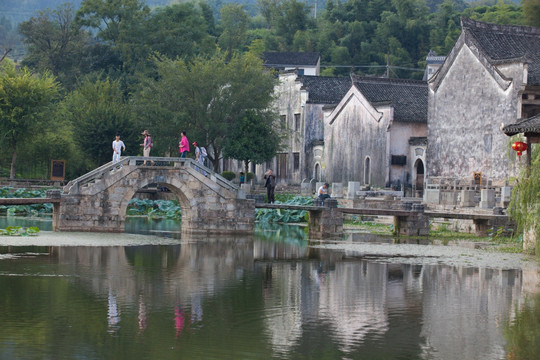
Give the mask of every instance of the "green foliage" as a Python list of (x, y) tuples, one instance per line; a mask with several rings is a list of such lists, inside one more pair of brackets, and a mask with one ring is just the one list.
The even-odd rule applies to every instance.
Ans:
[(47, 111), (52, 102), (59, 94), (59, 87), (54, 77), (47, 73), (40, 76), (33, 74), (26, 68), (18, 68), (10, 62), (5, 61), (1, 63), (0, 74), (0, 133), (2, 145), (10, 149), (12, 154), (10, 178), (15, 178), (15, 169), (18, 145), (24, 141), (31, 134), (35, 134), (49, 122)]
[(518, 180), (512, 192), (511, 201), (509, 205), (509, 213), (516, 222), (518, 227), (518, 232), (531, 231), (535, 234), (536, 240), (535, 250), (538, 255), (540, 252), (540, 187), (540, 150), (533, 153), (533, 160), (530, 169), (524, 167)]
[(181, 219), (181, 209), (177, 201), (162, 200), (134, 199), (129, 202), (127, 211), (127, 215), (130, 216), (138, 215), (139, 216), (147, 216), (151, 218), (163, 217), (171, 219)]
[(262, 61), (249, 54), (243, 55), (233, 55), (230, 60), (221, 52), (210, 58), (199, 56), (188, 62), (180, 59), (173, 60), (163, 57), (155, 57), (158, 76), (143, 79), (143, 86), (136, 96), (135, 102), (142, 121), (146, 124), (145, 128), (154, 131), (169, 153), (177, 151), (180, 130), (186, 130), (189, 139), (198, 141), (200, 145), (213, 150), (207, 154), (216, 171), (224, 148), (231, 133), (239, 121), (245, 117), (248, 111), (259, 113), (269, 108), (273, 98), (274, 85), (277, 81), (271, 72), (263, 72)]
[[(267, 223), (277, 222), (282, 223), (296, 223), (307, 222), (308, 218), (308, 212), (304, 210), (267, 209), (257, 209), (255, 216), (256, 221)], [(313, 206), (313, 197), (308, 197), (298, 196), (287, 194), (288, 195), (276, 194), (276, 204), (300, 205)]]
[(107, 78), (103, 80), (95, 77), (86, 77), (75, 91), (69, 94), (60, 105), (58, 112), (58, 118), (72, 124), (76, 130), (78, 146), (85, 153), (81, 171), (87, 171), (110, 161), (112, 157), (112, 142), (115, 138), (116, 133), (120, 133), (121, 139), (126, 144), (126, 150), (122, 155), (135, 155), (140, 152), (139, 139), (139, 130), (135, 128), (134, 121), (135, 115), (125, 98), (119, 81)]
[(231, 171), (223, 171), (221, 174), (223, 177), (229, 181), (231, 181), (236, 177), (236, 173), (235, 173)]
[(31, 227), (25, 228), (18, 226), (10, 226), (5, 229), (0, 229), (0, 236), (35, 236), (39, 232), (39, 228), (37, 227)]
[(51, 71), (66, 88), (73, 88), (77, 78), (90, 70), (89, 58), (85, 55), (86, 49), (90, 44), (90, 38), (89, 34), (73, 22), (75, 14), (71, 4), (67, 3), (60, 6), (55, 10), (48, 9), (38, 12), (37, 16), (33, 17), (19, 25), (19, 30), (28, 48), (28, 55), (22, 63), (40, 72)]
[(527, 25), (539, 27), (540, 25), (540, 0), (522, 0), (522, 9), (525, 19)]
[(274, 112), (265, 110), (260, 112), (248, 111), (243, 118), (238, 119), (233, 127), (225, 145), (224, 154), (227, 157), (243, 161), (247, 173), (249, 161), (256, 164), (261, 164), (272, 159), (281, 146), (283, 140), (282, 133), (277, 131), (277, 119), (279, 118)]
[(255, 174), (251, 172), (248, 172), (247, 175), (246, 181), (250, 181), (254, 179), (255, 178)]

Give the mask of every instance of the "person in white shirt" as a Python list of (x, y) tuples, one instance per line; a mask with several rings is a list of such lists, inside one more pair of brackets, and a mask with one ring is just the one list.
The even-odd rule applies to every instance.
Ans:
[(330, 196), (328, 193), (328, 189), (329, 185), (328, 183), (324, 183), (318, 190), (318, 197), (324, 204), (324, 200), (330, 198)]
[(120, 141), (120, 135), (118, 134), (117, 133), (116, 138), (112, 143), (113, 155), (113, 161), (112, 159), (113, 164), (114, 164), (120, 161), (120, 158), (122, 150), (125, 151), (125, 145), (121, 139)]

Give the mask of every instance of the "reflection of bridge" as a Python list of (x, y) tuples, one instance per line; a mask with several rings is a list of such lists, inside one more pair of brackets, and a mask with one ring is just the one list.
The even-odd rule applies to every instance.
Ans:
[(253, 200), (240, 199), (238, 187), (214, 172), (191, 159), (151, 157), (155, 165), (144, 165), (145, 157), (125, 157), (117, 164), (108, 163), (68, 183), (65, 187), (60, 202), (54, 204), (53, 230), (74, 231), (123, 232), (127, 207), (129, 202), (137, 191), (151, 184), (167, 187), (178, 199), (182, 212), (182, 230), (190, 232), (252, 232), (254, 220)]

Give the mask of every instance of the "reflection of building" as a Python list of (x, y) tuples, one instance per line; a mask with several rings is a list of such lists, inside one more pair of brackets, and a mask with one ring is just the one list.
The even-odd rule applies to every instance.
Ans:
[[(501, 270), (443, 266), (425, 266), (423, 272), (422, 327), (422, 334), (426, 341), (424, 350), (425, 358), (445, 359), (506, 359), (501, 324), (505, 319), (503, 314), (510, 316), (516, 303), (521, 298), (521, 271), (513, 270)], [(466, 309), (476, 309), (472, 312)]]

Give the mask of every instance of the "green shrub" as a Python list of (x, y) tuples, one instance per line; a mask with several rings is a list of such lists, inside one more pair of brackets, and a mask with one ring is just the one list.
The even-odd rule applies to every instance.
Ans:
[(255, 178), (255, 174), (251, 172), (248, 172), (246, 181), (250, 181)]
[(233, 172), (229, 171), (223, 171), (221, 175), (222, 176), (229, 181), (232, 181), (236, 176), (237, 175)]

